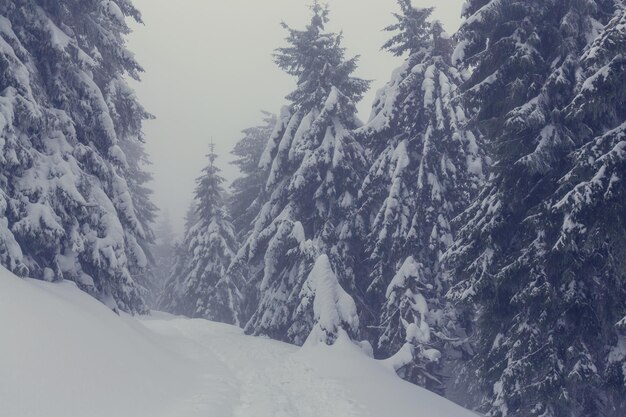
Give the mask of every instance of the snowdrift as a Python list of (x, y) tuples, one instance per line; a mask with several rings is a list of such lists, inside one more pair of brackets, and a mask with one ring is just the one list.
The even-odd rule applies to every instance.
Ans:
[(186, 391), (192, 389), (197, 375), (192, 362), (168, 350), (161, 337), (151, 333), (133, 318), (118, 316), (105, 306), (78, 289), (75, 284), (68, 282), (54, 284), (16, 277), (0, 267), (0, 416), (21, 417), (44, 417), (177, 416), (172, 399), (184, 397)]
[(382, 364), (369, 358), (350, 342), (340, 338), (334, 346), (319, 345), (302, 349), (275, 341), (244, 336), (239, 328), (200, 320), (194, 320), (157, 313), (141, 319), (117, 315), (69, 282), (55, 284), (18, 278), (0, 267), (0, 415), (15, 417), (131, 417), (301, 417), (470, 417), (474, 414), (420, 388), (404, 382)]

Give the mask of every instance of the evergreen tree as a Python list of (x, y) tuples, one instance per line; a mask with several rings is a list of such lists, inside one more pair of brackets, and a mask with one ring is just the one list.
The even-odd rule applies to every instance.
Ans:
[(259, 165), (260, 159), (276, 124), (276, 116), (264, 111), (264, 125), (249, 128), (243, 131), (244, 137), (235, 146), (231, 153), (238, 158), (231, 163), (239, 168), (242, 176), (234, 180), (230, 186), (232, 194), (229, 199), (229, 212), (233, 220), (233, 224), (238, 235), (245, 238), (250, 231), (253, 222), (260, 208), (259, 198), (267, 179)]
[(436, 345), (433, 341), (437, 336), (432, 333), (431, 323), (435, 328), (442, 314), (431, 316), (427, 296), (433, 291), (425, 283), (423, 265), (416, 262), (413, 257), (408, 257), (392, 280), (387, 290), (387, 302), (383, 311), (382, 320), (385, 325), (382, 340), (393, 346), (401, 346), (395, 354), (388, 360), (401, 377), (414, 382), (419, 385), (443, 394), (444, 383), (440, 368), (441, 350), (432, 347)]
[(159, 302), (160, 307), (169, 312), (195, 318), (201, 318), (233, 324), (239, 324), (242, 302), (241, 284), (236, 282), (226, 271), (237, 249), (237, 243), (234, 231), (225, 208), (223, 184), (224, 180), (215, 164), (216, 156), (212, 144), (208, 155), (209, 163), (197, 181), (194, 204), (195, 211), (185, 235), (183, 243), (177, 252), (174, 270)]
[(145, 183), (150, 179), (144, 170), (141, 124), (149, 116), (139, 104), (126, 81), (127, 76), (137, 79), (141, 69), (125, 46), (124, 38), (130, 31), (125, 21), (128, 16), (140, 22), (140, 14), (128, 0), (36, 1), (17, 0), (0, 4), (0, 177), (0, 262), (16, 273), (48, 280), (68, 279), (114, 308), (131, 312), (145, 312), (146, 308), (137, 285), (149, 265), (146, 249), (153, 236), (149, 227), (155, 213)]
[(331, 346), (339, 337), (346, 337), (350, 339), (351, 335), (358, 333), (359, 323), (355, 302), (343, 289), (339, 283), (335, 274), (332, 269), (328, 256), (324, 254), (317, 258), (301, 291), (301, 301), (297, 311), (301, 315), (312, 309), (314, 317), (314, 326), (306, 341), (306, 345), (315, 345), (321, 342)]
[(291, 29), (286, 24), (288, 46), (277, 50), (274, 58), (281, 69), (298, 78), (297, 88), (288, 96), (291, 104), (284, 108), (259, 164), (267, 172), (267, 182), (261, 198), (263, 205), (255, 220), (253, 230), (232, 266), (233, 273), (248, 275), (251, 288), (252, 316), (245, 327), (247, 332), (303, 344), (313, 325), (313, 311), (297, 316), (301, 289), (318, 254), (327, 253), (340, 284), (349, 292), (355, 286), (353, 270), (355, 231), (362, 226), (354, 214), (355, 202), (365, 163), (361, 147), (350, 132), (359, 125), (354, 103), (360, 99), (368, 87), (368, 82), (351, 76), (357, 65), (357, 58), (345, 59), (345, 51), (341, 44), (342, 36), (323, 31), (328, 19), (328, 9), (314, 3), (311, 23), (303, 30)]
[[(140, 288), (143, 298), (149, 305), (153, 303), (159, 290), (154, 284), (158, 273), (152, 251), (155, 243), (155, 235), (152, 229), (157, 217), (157, 207), (151, 202), (153, 191), (146, 185), (153, 179), (152, 174), (145, 170), (151, 163), (144, 147), (144, 138), (138, 125), (135, 131), (130, 133), (130, 138), (120, 135), (120, 146), (126, 156), (128, 167), (126, 178), (133, 204), (136, 209), (137, 225), (141, 233), (137, 235), (132, 233), (132, 229), (125, 229), (126, 244), (130, 248), (129, 265), (129, 270), (135, 282)], [(126, 103), (118, 107), (125, 108), (131, 103)], [(121, 118), (118, 113), (113, 118)], [(128, 100), (128, 98), (120, 98), (120, 100)]]
[[(581, 61), (582, 71), (575, 90), (575, 96), (564, 112), (573, 129), (583, 135), (584, 145), (573, 154), (571, 170), (560, 180), (561, 186), (557, 193), (553, 207), (562, 219), (555, 248), (559, 254), (569, 261), (566, 265), (567, 288), (563, 293), (577, 318), (583, 332), (593, 329), (592, 333), (578, 336), (579, 344), (584, 344), (592, 352), (590, 359), (601, 380), (592, 395), (604, 402), (600, 410), (609, 410), (606, 415), (626, 415), (624, 398), (626, 382), (626, 338), (622, 330), (626, 328), (626, 320), (616, 324), (626, 313), (626, 181), (626, 6), (619, 0), (614, 15), (595, 40), (584, 50)], [(605, 389), (609, 395), (602, 395)]]
[(156, 305), (159, 309), (168, 311), (173, 302), (174, 280), (178, 277), (182, 277), (191, 261), (191, 253), (187, 251), (184, 240), (190, 233), (191, 228), (195, 225), (198, 219), (195, 198), (189, 205), (185, 214), (184, 222), (183, 241), (178, 240), (173, 243), (172, 263), (171, 267), (166, 276), (162, 288), (156, 301)]
[[(407, 55), (405, 61), (377, 96), (370, 121), (357, 132), (367, 146), (369, 160), (374, 161), (360, 191), (362, 216), (369, 221), (365, 260), (369, 274), (365, 289), (370, 307), (377, 311), (375, 326), (381, 331), (374, 335), (379, 356), (390, 356), (410, 343), (415, 354), (414, 362), (399, 371), (403, 376), (432, 390), (442, 392), (445, 361), (430, 364), (434, 349), (444, 352), (449, 344), (460, 337), (455, 311), (444, 299), (449, 285), (440, 269), (440, 259), (452, 242), (455, 234), (452, 219), (468, 206), (470, 201), (477, 193), (483, 177), (484, 159), (479, 149), (477, 135), (466, 128), (466, 111), (456, 95), (464, 76), (451, 64), (452, 42), (439, 23), (428, 21), (432, 9), (414, 8), (409, 0), (399, 0), (402, 13), (396, 14), (397, 22), (386, 29), (395, 35), (383, 47), (397, 56)], [(406, 334), (408, 328), (430, 329), (427, 336), (415, 337)]]
[[(620, 219), (619, 192), (604, 201), (592, 192), (575, 204), (579, 182), (603, 163), (589, 159), (589, 151), (599, 158), (603, 140), (611, 141), (611, 130), (624, 115), (623, 98), (596, 90), (596, 102), (588, 105), (577, 99), (590, 83), (595, 64), (583, 57), (598, 52), (592, 45), (615, 11), (616, 1), (568, 1), (470, 0), (465, 7), (466, 20), (459, 33), (460, 43), (454, 55), (475, 70), (464, 88), (467, 102), (478, 109), (474, 122), (482, 129), (495, 161), (494, 172), (478, 200), (459, 218), (459, 237), (446, 257), (459, 281), (449, 295), (477, 309), (478, 315), (474, 335), (477, 353), (473, 361), (486, 393), (485, 410), (488, 416), (617, 416), (623, 413), (612, 407), (623, 402), (623, 384), (619, 394), (608, 389), (605, 373), (610, 352), (617, 342), (615, 325), (623, 308), (623, 285), (624, 267), (607, 259), (623, 250), (623, 237), (611, 239), (615, 225), (623, 224), (623, 220), (601, 220), (613, 212)], [(620, 56), (615, 47), (598, 60)], [(589, 109), (601, 109), (603, 100), (611, 112), (600, 114)], [(599, 211), (586, 211), (599, 205), (604, 207)], [(584, 234), (579, 226), (589, 225)]]
[(164, 289), (167, 282), (173, 271), (175, 255), (177, 249), (176, 238), (171, 222), (169, 213), (165, 212), (160, 217), (155, 229), (155, 240), (151, 252), (154, 258), (153, 264), (154, 271), (151, 284), (151, 292), (150, 303), (156, 307), (158, 300)]

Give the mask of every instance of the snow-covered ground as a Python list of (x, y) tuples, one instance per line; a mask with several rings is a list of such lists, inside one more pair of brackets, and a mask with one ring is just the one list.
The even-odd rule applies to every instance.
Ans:
[(55, 284), (19, 279), (0, 267), (0, 415), (15, 417), (108, 417), (112, 416), (155, 417), (352, 417), (473, 417), (472, 413), (420, 388), (404, 382), (382, 364), (367, 357), (349, 341), (340, 340), (332, 347), (320, 345), (303, 349), (275, 341), (244, 336), (239, 328), (205, 321), (175, 317), (160, 313), (140, 319), (115, 314), (68, 282)]

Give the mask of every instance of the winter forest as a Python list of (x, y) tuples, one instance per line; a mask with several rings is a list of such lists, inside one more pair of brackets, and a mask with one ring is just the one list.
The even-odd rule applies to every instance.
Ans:
[[(143, 23), (141, 9), (130, 0), (0, 0), (0, 416), (323, 417), (626, 417), (626, 2), (622, 0), (467, 0), (459, 11), (443, 1), (431, 5), (463, 18), (459, 29), (449, 34), (433, 9), (408, 0), (389, 1), (387, 23), (380, 49), (401, 64), (382, 81), (365, 120), (358, 109), (374, 83), (359, 76), (361, 58), (344, 45), (350, 33), (334, 30), (333, 2), (303, 1), (298, 6), (306, 24), (282, 23), (283, 44), (271, 45), (274, 65), (295, 83), (282, 108), (259, 110), (259, 120), (243, 120), (240, 136), (229, 138), (230, 155), (221, 154), (211, 137), (202, 138), (206, 155), (194, 187), (186, 212), (172, 213), (157, 205), (153, 197), (153, 169), (176, 175), (177, 166), (153, 167), (144, 126), (155, 117), (133, 91), (145, 70), (127, 43), (134, 24)], [(172, 138), (172, 146), (186, 147), (184, 136)], [(181, 234), (173, 223), (184, 218)]]

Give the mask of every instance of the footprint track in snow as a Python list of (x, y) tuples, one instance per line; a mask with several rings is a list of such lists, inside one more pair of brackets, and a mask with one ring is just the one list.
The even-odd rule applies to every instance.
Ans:
[(244, 336), (236, 330), (225, 332), (216, 332), (199, 322), (187, 321), (181, 331), (209, 351), (231, 370), (238, 382), (239, 402), (233, 411), (233, 417), (364, 417), (369, 414), (347, 396), (335, 381), (322, 378), (310, 367), (296, 357), (297, 347), (261, 339), (254, 339)]

